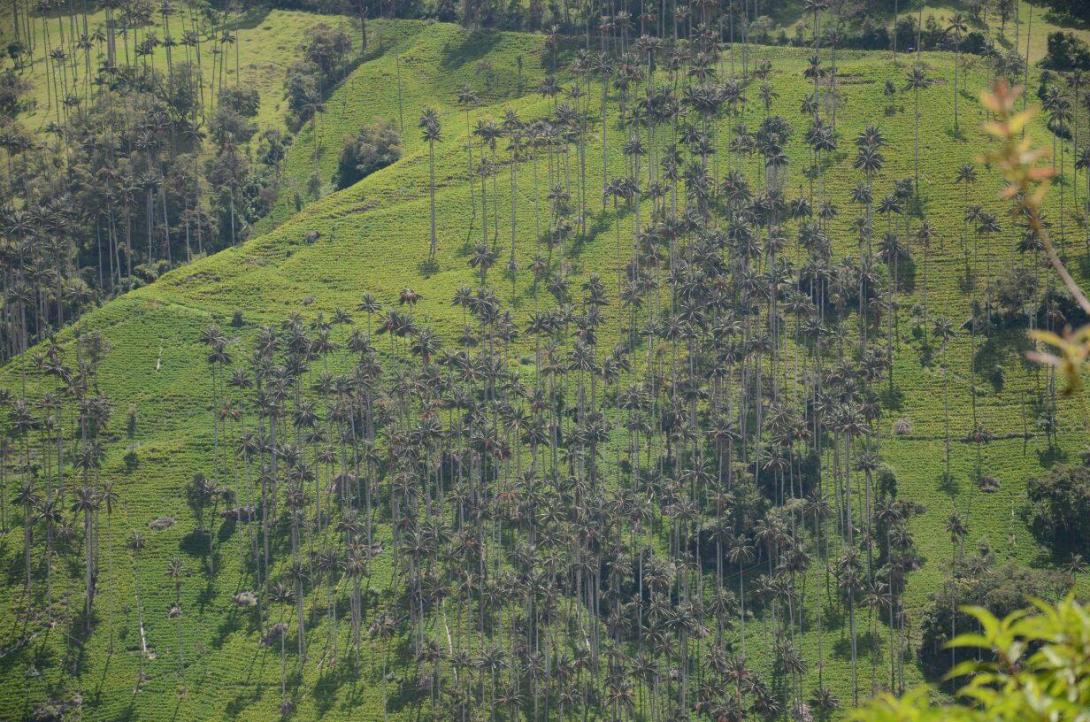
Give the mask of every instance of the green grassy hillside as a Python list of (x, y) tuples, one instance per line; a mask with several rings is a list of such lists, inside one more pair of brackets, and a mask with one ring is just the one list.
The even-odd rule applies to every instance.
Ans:
[[(193, 263), (85, 315), (78, 329), (101, 331), (111, 347), (98, 381), (114, 408), (102, 476), (113, 481), (121, 499), (100, 524), (101, 575), (96, 603), (98, 626), (84, 643), (72, 623), (82, 604), (82, 568), (64, 563), (51, 571), (50, 610), (24, 615), (21, 514), (9, 504), (15, 485), (4, 488), (9, 528), (0, 538), (0, 719), (22, 719), (41, 700), (63, 688), (82, 692), (85, 720), (273, 720), (281, 701), (280, 653), (260, 643), (261, 630), (231, 599), (251, 584), (240, 560), (249, 541), (242, 527), (217, 539), (214, 574), (186, 549), (195, 523), (184, 490), (194, 473), (211, 471), (214, 444), (232, 445), (241, 428), (229, 422), (223, 439), (213, 440), (211, 379), (200, 332), (214, 322), (239, 338), (227, 348), (236, 359), (246, 359), (259, 327), (298, 313), (306, 320), (344, 308), (363, 326), (366, 315), (355, 310), (365, 290), (392, 305), (405, 287), (423, 294), (414, 315), (450, 339), (462, 328), (462, 311), (450, 303), (457, 287), (475, 284), (468, 251), (481, 233), (480, 189), (467, 170), (467, 109), (457, 102), (463, 84), (481, 93), (482, 102), (468, 109), (468, 123), (512, 110), (528, 121), (550, 113), (554, 102), (534, 91), (546, 73), (542, 36), (494, 33), (470, 34), (454, 25), (394, 20), (372, 24), (383, 52), (356, 69), (332, 95), (319, 119), (297, 135), (286, 164), (287, 183), (277, 208), (250, 242)], [(1002, 369), (1002, 381), (967, 377), (974, 343), (963, 330), (949, 344), (953, 482), (943, 481), (943, 370), (912, 335), (910, 309), (918, 303), (960, 325), (969, 315), (971, 295), (963, 289), (963, 188), (953, 183), (958, 166), (974, 161), (982, 149), (984, 112), (975, 98), (990, 76), (981, 59), (962, 58), (961, 139), (953, 135), (953, 54), (926, 54), (921, 59), (936, 82), (921, 92), (921, 209), (937, 231), (928, 256), (915, 244), (916, 286), (901, 296), (895, 398), (889, 398), (881, 420), (881, 457), (897, 472), (900, 494), (927, 506), (912, 526), (925, 563), (908, 581), (909, 612), (918, 613), (941, 583), (952, 550), (944, 524), (952, 511), (961, 510), (969, 524), (969, 546), (987, 541), (1000, 557), (1035, 565), (1052, 563), (1018, 518), (1027, 479), (1084, 445), (1072, 402), (1062, 401), (1058, 451), (1039, 432), (1026, 402), (1049, 381), (1046, 373), (1024, 361), (1021, 331), (987, 348), (987, 370)], [(889, 144), (876, 198), (913, 173), (914, 96), (900, 91), (887, 114), (884, 81), (903, 87), (910, 57), (895, 67), (886, 53), (840, 53), (837, 60), (843, 102), (836, 119), (842, 143), (822, 181), (824, 193), (842, 208), (831, 233), (836, 257), (856, 251), (849, 196), (858, 179), (852, 168), (851, 139), (868, 125), (879, 125)], [(299, 719), (419, 719), (412, 694), (395, 694), (414, 664), (404, 648), (367, 637), (360, 676), (308, 663), (288, 675)], [(314, 171), (329, 185), (343, 136), (380, 117), (399, 122), (404, 118), (402, 159), (347, 189), (315, 200), (296, 213), (294, 194)], [(791, 197), (809, 192), (802, 100), (812, 87), (803, 76), (809, 50), (751, 47), (749, 62), (771, 61), (772, 109), (794, 125), (785, 190)], [(572, 274), (577, 281), (597, 272), (614, 299), (630, 242), (633, 215), (603, 204), (592, 189), (590, 234), (571, 250)], [(265, 67), (269, 47), (286, 64), (307, 16), (273, 11), (242, 33), (243, 75), (262, 85), (262, 120), (276, 123), (277, 72)], [(522, 162), (515, 185), (516, 259), (527, 269), (535, 252), (535, 225), (548, 215), (545, 159)], [(512, 189), (504, 147), (496, 187), (501, 262), (492, 276), (497, 293), (512, 305), (522, 328), (534, 307), (528, 272), (509, 282), (499, 270), (510, 252)], [(976, 267), (997, 273), (1024, 262), (998, 196), (998, 176), (984, 169), (969, 197), (1001, 218), (1004, 230), (980, 241)], [(424, 105), (437, 109), (443, 131), (436, 152), (438, 236), (436, 267), (424, 271), (429, 237), (428, 149), (415, 125)], [(754, 88), (740, 118), (718, 121), (717, 178), (736, 166), (756, 177), (759, 163), (727, 153), (728, 127), (737, 122), (755, 128), (766, 114)], [(832, 626), (819, 643), (832, 650), (822, 675), (841, 700), (850, 699), (843, 626)], [(16, 395), (49, 387), (30, 354), (0, 369), (0, 385)], [(752, 668), (769, 675), (772, 641), (767, 620), (757, 619), (750, 637)], [(1061, 240), (1074, 266), (1086, 261), (1085, 229), (1068, 214)], [(588, 133), (587, 188), (602, 187), (600, 125)], [(183, 558), (182, 625), (167, 617), (176, 589), (166, 570), (173, 557)], [(126, 469), (125, 414), (135, 408), (138, 467)], [(380, 558), (369, 581), (378, 600), (390, 602), (388, 559)], [(967, 444), (974, 393), (980, 423), (997, 438), (987, 445)], [(609, 127), (610, 174), (623, 174), (622, 131)], [(615, 304), (606, 309), (605, 344), (616, 338), (627, 312)], [(815, 626), (799, 640), (805, 658), (814, 660), (821, 635)], [(983, 493), (974, 483), (979, 469), (1001, 481), (997, 493)], [(166, 531), (149, 530), (148, 523), (164, 515), (178, 520)], [(740, 57), (725, 52), (719, 72), (727, 76)], [(291, 619), (291, 604), (274, 606), (272, 619)], [(328, 632), (319, 621), (309, 631), (316, 647)], [(1064, 187), (1069, 212), (1074, 188), (1086, 200), (1083, 182)], [(139, 552), (126, 545), (134, 531), (147, 537)], [(589, 111), (597, 113), (597, 81), (590, 81)], [(896, 419), (908, 419), (910, 432), (891, 436)], [(63, 348), (73, 349), (74, 328), (59, 336)], [(522, 360), (525, 368), (533, 342), (521, 340)], [(806, 687), (814, 687), (819, 670), (811, 662)], [(876, 682), (880, 684), (889, 659), (880, 657)], [(142, 653), (141, 624), (154, 657)], [(811, 587), (818, 590), (824, 570), (814, 569)], [(870, 656), (860, 671), (871, 688)], [(242, 499), (252, 494), (230, 473)], [(343, 343), (348, 330), (335, 326), (334, 339)], [(228, 329), (237, 311), (244, 325)], [(909, 663), (909, 681), (922, 678)], [(243, 463), (226, 454), (229, 469)]]

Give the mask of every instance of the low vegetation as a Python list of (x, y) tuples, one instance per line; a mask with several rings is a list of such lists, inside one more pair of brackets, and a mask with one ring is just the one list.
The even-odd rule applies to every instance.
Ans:
[(392, 122), (384, 121), (363, 127), (357, 135), (346, 138), (339, 159), (337, 175), (337, 187), (345, 188), (354, 184), (368, 175), (397, 161), (401, 155), (401, 145), (400, 136)]

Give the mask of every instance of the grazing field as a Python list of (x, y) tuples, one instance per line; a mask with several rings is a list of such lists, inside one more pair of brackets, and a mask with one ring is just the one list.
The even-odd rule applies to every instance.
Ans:
[[(76, 361), (77, 338), (98, 331), (109, 345), (94, 382), (112, 408), (96, 483), (110, 483), (118, 498), (93, 519), (98, 562), (93, 624), (86, 632), (83, 517), (66, 502), (59, 515), (73, 520), (47, 566), (41, 564), (48, 521), (36, 521), (32, 594), (25, 587), (21, 459), (33, 456), (43, 485), (52, 473), (49, 429), (16, 435), (13, 413), (0, 414), (11, 441), (3, 461), (4, 532), (0, 537), (0, 719), (27, 718), (41, 701), (79, 691), (84, 719), (109, 720), (452, 719), (456, 686), (472, 699), (465, 720), (564, 714), (538, 707), (530, 684), (513, 671), (520, 599), (495, 601), (491, 635), (478, 635), (472, 578), (412, 623), (402, 610), (408, 545), (392, 514), (378, 514), (361, 598), (363, 634), (357, 663), (352, 656), (350, 578), (318, 569), (335, 520), (304, 516), (303, 550), (296, 550), (290, 513), (278, 509), (272, 578), (307, 590), (305, 601), (269, 594), (251, 608), (235, 596), (257, 588), (257, 524), (219, 519), (218, 512), (257, 500), (260, 474), (238, 447), (259, 422), (252, 391), (229, 386), (231, 369), (248, 365), (265, 326), (341, 318), (328, 333), (339, 349), (313, 359), (298, 392), (355, 367), (350, 331), (372, 332), (384, 316), (358, 308), (368, 292), (386, 309), (408, 305), (417, 326), (433, 328), (449, 350), (467, 323), (467, 309), (452, 303), (460, 288), (481, 286), (482, 272), (471, 264), (483, 243), (499, 256), (485, 280), (520, 332), (493, 355), (509, 375), (532, 387), (539, 375), (532, 316), (557, 304), (530, 270), (542, 256), (570, 282), (576, 307), (591, 276), (599, 277), (606, 297), (597, 343), (604, 353), (629, 337), (635, 311), (620, 302), (638, 228), (652, 228), (671, 199), (601, 191), (611, 180), (654, 171), (682, 132), (668, 123), (639, 132), (645, 155), (619, 152), (634, 132), (616, 119), (642, 97), (645, 77), (624, 90), (609, 85), (604, 133), (600, 76), (572, 71), (582, 39), (550, 45), (544, 35), (465, 30), (457, 25), (415, 20), (369, 21), (369, 55), (335, 87), (319, 113), (296, 133), (285, 160), (279, 198), (247, 242), (181, 267), (88, 313), (56, 336), (68, 364)], [(972, 332), (973, 303), (999, 307), (999, 281), (1024, 267), (1040, 286), (1018, 311), (1028, 318), (1054, 279), (1040, 251), (1018, 251), (1023, 232), (1008, 215), (997, 172), (978, 164), (987, 114), (977, 98), (994, 73), (985, 58), (949, 53), (836, 52), (836, 76), (806, 77), (813, 49), (734, 45), (702, 70), (720, 81), (737, 78), (742, 99), (690, 124), (705, 134), (704, 170), (717, 190), (736, 173), (758, 190), (771, 183), (787, 198), (838, 206), (822, 223), (833, 265), (862, 253), (856, 218), (871, 213), (875, 255), (885, 233), (897, 234), (908, 248), (890, 304), (887, 264), (875, 262), (876, 312), (870, 346), (892, 350), (891, 369), (871, 380), (879, 409), (860, 438), (831, 431), (813, 464), (834, 480), (847, 465), (848, 496), (869, 494), (872, 470), (852, 465), (854, 451), (873, 453), (896, 477), (896, 497), (925, 507), (907, 523), (920, 564), (907, 573), (896, 625), (880, 590), (861, 594), (852, 631), (834, 569), (844, 543), (831, 521), (824, 535), (797, 519), (811, 562), (791, 576), (788, 594), (772, 583), (773, 544), (755, 539), (752, 556), (735, 557), (717, 582), (714, 561), (676, 575), (701, 580), (668, 598), (689, 605), (706, 634), (671, 631), (662, 658), (692, 654), (692, 681), (667, 660), (653, 685), (620, 663), (638, 682), (629, 707), (617, 700), (577, 698), (566, 711), (589, 718), (667, 718), (655, 700), (698, 695), (717, 625), (710, 610), (718, 584), (745, 600), (726, 647), (788, 704), (826, 688), (846, 706), (878, 689), (920, 682), (920, 619), (948, 580), (952, 559), (986, 548), (992, 568), (1009, 562), (1066, 573), (1067, 563), (1038, 542), (1021, 519), (1027, 481), (1060, 463), (1078, 463), (1085, 439), (1077, 401), (1055, 393), (1058, 380), (1023, 355), (1033, 344), (1017, 324)], [(830, 337), (827, 359), (813, 356), (797, 311), (786, 311), (775, 360), (747, 365), (692, 403), (694, 418), (766, 373), (790, 404), (806, 407), (809, 375), (853, 356), (859, 324), (850, 307)], [(246, 16), (238, 31), (239, 77), (261, 89), (260, 126), (282, 126), (279, 88), (303, 30), (319, 20), (355, 30), (352, 20), (273, 10)], [(1055, 146), (1062, 178), (1047, 199), (1054, 241), (1081, 279), (1090, 265), (1090, 228), (1077, 208), (1088, 201), (1087, 168), (1076, 168), (1070, 139)], [(343, 190), (332, 191), (343, 138), (380, 119), (401, 130), (401, 159)], [(526, 145), (516, 161), (506, 136), (490, 147), (473, 128), (514, 112), (524, 125), (555, 116), (560, 105), (585, 115), (559, 140)], [(577, 595), (567, 595), (543, 635), (569, 658), (601, 643)], [(648, 526), (623, 530), (663, 559), (692, 556), (662, 498), (651, 494)], [(38, 398), (56, 384), (42, 369), (45, 342), (0, 369), (0, 386), (15, 398)], [(606, 498), (628, 483), (619, 460), (629, 451), (622, 411), (613, 409), (614, 429), (599, 447)], [(852, 201), (865, 175), (857, 169), (855, 139), (872, 125), (881, 131), (885, 164), (871, 179), (873, 202)], [(674, 340), (657, 356), (640, 344), (620, 383), (602, 381), (597, 393), (616, 395), (655, 364), (684, 366), (684, 344)], [(792, 128), (776, 164), (734, 142), (775, 115)], [(785, 284), (795, 286), (808, 250), (798, 239), (807, 215), (785, 218), (779, 259), (792, 263)], [(392, 333), (373, 340), (388, 376), (419, 371), (405, 340)], [(515, 566), (511, 528), (498, 523), (481, 536), (499, 575)], [(555, 188), (570, 194), (575, 232), (551, 249), (543, 240), (557, 222)], [(805, 134), (816, 113), (836, 129), (837, 147), (816, 157)], [(233, 492), (204, 508), (191, 502), (192, 478), (200, 472)], [(485, 494), (500, 497), (531, 452), (518, 443)], [(315, 464), (318, 503), (334, 502), (335, 462)], [(681, 90), (695, 77), (660, 62), (654, 84)], [(640, 310), (672, 308), (664, 261), (662, 280)], [(881, 201), (918, 173), (918, 195), (883, 210)], [(429, 145), (417, 125), (425, 106), (434, 109), (441, 136)], [(222, 328), (226, 360), (210, 360), (206, 328)], [(29, 125), (49, 123), (49, 105), (39, 82)], [(429, 686), (435, 647), (445, 663), (442, 694)], [(496, 702), (496, 675), (504, 688), (522, 683), (522, 700)], [(839, 96), (815, 112), (805, 104), (817, 86)], [(502, 664), (483, 661), (486, 636), (507, 652)], [(783, 672), (785, 634), (804, 664)], [(728, 230), (728, 212), (718, 207), (702, 229)], [(297, 654), (298, 610), (305, 612), (307, 655)], [(568, 404), (583, 404), (583, 381), (571, 375)], [(953, 544), (948, 520), (956, 512), (968, 531)], [(429, 263), (432, 176), (437, 249)], [(930, 80), (916, 92), (905, 86), (915, 67)], [(945, 345), (932, 331), (940, 315), (952, 326)], [(954, 182), (966, 163), (979, 166), (975, 182)], [(389, 394), (390, 415), (417, 391)], [(700, 154), (686, 150), (679, 187)], [(473, 173), (483, 157), (494, 162), (490, 177)], [(714, 514), (704, 510), (693, 528), (711, 529)], [(1070, 581), (1085, 594), (1089, 577), (1077, 570)], [(1052, 146), (1043, 117), (1031, 131)], [(560, 93), (539, 92), (555, 71)], [(627, 639), (600, 653), (634, 652)], [(1071, 121), (1087, 137), (1085, 107)], [(262, 641), (279, 622), (288, 625), (271, 644)], [(311, 448), (297, 430), (288, 432), (308, 456)], [(380, 456), (394, 443), (384, 437), (372, 449)], [(457, 526), (453, 505), (438, 517)], [(933, 231), (925, 244), (918, 231), (925, 220)], [(59, 423), (71, 435), (76, 411)], [(242, 413), (221, 413), (228, 398)], [(300, 557), (307, 570), (288, 573)]]

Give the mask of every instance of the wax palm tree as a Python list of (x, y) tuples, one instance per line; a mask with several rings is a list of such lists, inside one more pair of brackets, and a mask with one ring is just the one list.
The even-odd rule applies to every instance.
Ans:
[[(1060, 88), (1054, 85), (1048, 88), (1043, 105), (1048, 115), (1048, 127), (1053, 137), (1053, 172), (1057, 174), (1062, 181), (1065, 173), (1065, 154), (1066, 144), (1063, 140), (1071, 135), (1071, 124), (1073, 117), (1071, 104)], [(1059, 245), (1062, 250), (1065, 239), (1065, 216), (1064, 211), (1066, 182), (1061, 182), (1059, 184), (1060, 195), (1059, 216)], [(1057, 143), (1059, 147), (1059, 166), (1057, 171), (1055, 155)]]
[(72, 512), (78, 514), (82, 513), (84, 518), (85, 589), (84, 621), (86, 633), (90, 631), (95, 589), (95, 583), (97, 576), (95, 554), (94, 526), (93, 522), (94, 514), (98, 510), (101, 500), (95, 489), (89, 486), (83, 486), (76, 491), (71, 507)]
[(920, 90), (927, 88), (932, 84), (932, 80), (928, 77), (922, 65), (918, 61), (908, 75), (906, 89), (912, 90), (914, 99), (914, 186), (917, 199), (919, 195), (919, 178), (920, 172), (919, 168), (920, 162), (919, 154), (921, 113), (920, 112)]
[(229, 340), (217, 326), (213, 325), (207, 328), (202, 334), (201, 341), (210, 348), (206, 360), (211, 371), (212, 385), (213, 432), (214, 450), (214, 457), (218, 450), (219, 432), (218, 417), (217, 413), (219, 404), (219, 388), (217, 382), (217, 369), (231, 363), (231, 359), (226, 349)]
[[(976, 168), (972, 163), (960, 165), (954, 178), (954, 184), (962, 186), (963, 194), (963, 208), (969, 209), (969, 194), (971, 187), (975, 185), (978, 175)], [(967, 236), (967, 231), (969, 220), (969, 215), (963, 217), (961, 241), (966, 261), (966, 273), (967, 277), (969, 273), (968, 263)]]
[(746, 614), (745, 605), (745, 593), (744, 589), (745, 567), (755, 559), (756, 550), (746, 537), (737, 537), (730, 545), (728, 551), (728, 559), (738, 567), (739, 587), (739, 603), (740, 607), (739, 618), (741, 634), (742, 652), (744, 657), (746, 648), (745, 633)]
[(41, 502), (41, 496), (36, 492), (32, 483), (28, 480), (22, 484), (13, 502), (22, 507), (23, 513), (24, 546), (25, 590), (29, 597), (32, 587), (32, 560), (34, 517), (33, 509)]
[[(467, 85), (463, 85), (458, 94), (457, 102), (465, 108), (467, 129), (471, 127), (470, 110), (480, 103), (480, 96)], [(472, 134), (466, 140), (467, 166), (467, 176), (470, 180), (471, 186), (474, 175)], [(476, 221), (476, 196), (471, 191), (470, 195), (471, 205), (471, 214), (470, 227)]]
[(432, 108), (425, 108), (418, 122), (418, 127), (421, 131), (423, 140), (428, 143), (429, 157), (429, 188), (430, 210), (430, 242), (428, 259), (429, 263), (435, 263), (438, 244), (436, 226), (435, 190), (436, 183), (435, 174), (435, 156), (434, 149), (435, 143), (441, 140), (441, 124), (436, 111)]
[(950, 321), (942, 315), (935, 319), (932, 331), (933, 335), (939, 339), (941, 347), (942, 359), (943, 381), (944, 431), (944, 477), (948, 484), (950, 479), (950, 447), (951, 441), (949, 407), (949, 376), (950, 370), (947, 363), (947, 348), (949, 340), (954, 336), (954, 328)]
[(961, 61), (962, 45), (962, 40), (967, 30), (967, 26), (964, 16), (960, 13), (955, 13), (950, 19), (947, 26), (946, 32), (953, 35), (955, 54), (953, 85), (953, 96), (954, 130), (955, 136), (960, 137), (961, 133), (959, 122), (959, 73)]

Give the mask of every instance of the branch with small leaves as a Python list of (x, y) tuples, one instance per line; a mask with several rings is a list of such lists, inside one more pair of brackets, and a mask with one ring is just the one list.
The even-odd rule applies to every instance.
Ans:
[[(1090, 301), (1067, 269), (1052, 242), (1042, 215), (1043, 202), (1049, 191), (1055, 168), (1041, 164), (1049, 157), (1048, 149), (1037, 147), (1028, 126), (1040, 109), (1036, 104), (1017, 111), (1018, 100), (1025, 90), (1020, 86), (1012, 86), (1004, 79), (997, 79), (989, 91), (981, 92), (981, 102), (996, 118), (984, 125), (984, 131), (999, 141), (997, 146), (981, 156), (980, 161), (992, 164), (1000, 170), (1007, 184), (1001, 194), (1003, 198), (1013, 201), (1012, 214), (1023, 219), (1034, 235), (1039, 238), (1051, 264), (1067, 289), (1085, 314), (1090, 315)], [(1090, 326), (1084, 326), (1076, 330), (1066, 329), (1060, 334), (1037, 330), (1029, 332), (1031, 338), (1052, 348), (1049, 352), (1030, 351), (1027, 356), (1033, 361), (1054, 367), (1066, 380), (1065, 396), (1083, 389), (1080, 373), (1090, 354)]]

